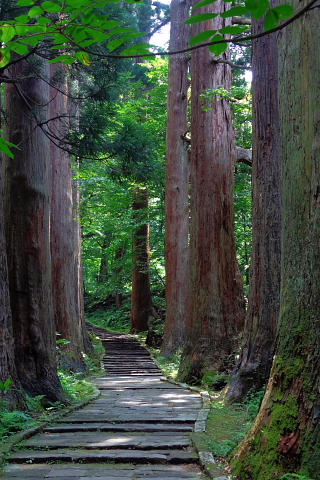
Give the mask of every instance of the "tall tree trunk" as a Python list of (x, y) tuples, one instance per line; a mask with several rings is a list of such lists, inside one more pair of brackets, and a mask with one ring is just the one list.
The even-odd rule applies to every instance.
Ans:
[(131, 323), (131, 332), (135, 333), (148, 330), (149, 322), (154, 317), (151, 296), (149, 266), (149, 225), (143, 221), (141, 224), (141, 212), (145, 212), (148, 207), (148, 193), (146, 188), (137, 187), (134, 192), (133, 209), (135, 213), (135, 218), (139, 225), (134, 234), (133, 243), (134, 265), (133, 271), (132, 290)]
[[(230, 65), (214, 62), (214, 57), (206, 47), (193, 51), (191, 63), (192, 81), (191, 88), (192, 92), (191, 205), (190, 251), (191, 291), (190, 295), (191, 311), (186, 344), (181, 363), (179, 377), (188, 381), (201, 378), (206, 370), (225, 370), (230, 368), (230, 356), (234, 353), (239, 334), (242, 330), (244, 321), (244, 302), (242, 281), (237, 262), (235, 241), (233, 200), (234, 170), (236, 159), (235, 137), (229, 105), (226, 99), (216, 98), (211, 110), (205, 111), (205, 104), (200, 95), (206, 90), (222, 85), (228, 90), (231, 88), (232, 75)], [(192, 26), (192, 36), (199, 34), (202, 30), (217, 29), (230, 24), (230, 19), (218, 18)], [(220, 0), (212, 5), (201, 9), (202, 13), (214, 12), (219, 13), (229, 8), (225, 2)]]
[(83, 357), (84, 345), (82, 332), (81, 305), (78, 293), (78, 283), (83, 281), (79, 277), (80, 272), (78, 266), (79, 247), (77, 205), (73, 197), (73, 172), (70, 155), (66, 151), (59, 147), (59, 139), (65, 138), (70, 128), (67, 74), (66, 70), (51, 64), (50, 70), (51, 78), (59, 77), (59, 82), (55, 85), (59, 90), (51, 90), (50, 108), (49, 112), (51, 120), (49, 130), (54, 139), (50, 146), (52, 173), (51, 235), (52, 280), (54, 307), (54, 315), (56, 330), (62, 338), (68, 340), (70, 344), (60, 345), (59, 365), (65, 368), (70, 368), (75, 371), (82, 372), (86, 371), (87, 367)]
[[(320, 419), (319, 415), (320, 389), (320, 331), (319, 327), (320, 311), (320, 291), (319, 287), (320, 271), (320, 171), (319, 167), (320, 149), (320, 87), (319, 83), (320, 69), (319, 43), (320, 39), (320, 23), (317, 9), (313, 9), (285, 28), (278, 37), (279, 55), (279, 101), (282, 143), (283, 211), (280, 314), (277, 347), (266, 394), (256, 421), (243, 444), (234, 462), (236, 475), (238, 479), (273, 480), (288, 472), (299, 473), (315, 480), (320, 480)], [(296, 0), (291, 3), (295, 8), (304, 6)]]
[[(250, 389), (259, 389), (267, 382), (271, 368), (278, 320), (280, 301), (281, 222), (281, 146), (278, 104), (278, 72), (276, 57), (277, 47), (275, 35), (269, 35), (252, 42), (252, 60), (253, 76), (252, 80), (253, 98), (253, 148), (252, 171), (253, 197), (253, 246), (251, 267), (249, 303), (244, 334), (244, 345), (239, 362), (232, 374), (227, 395), (228, 402), (237, 402), (242, 400)], [(263, 20), (253, 21), (253, 36), (264, 30)]]
[(24, 407), (24, 399), (21, 390), (21, 385), (16, 372), (14, 354), (14, 344), (13, 337), (12, 320), (10, 303), (8, 274), (4, 226), (3, 183), (4, 178), (3, 173), (3, 161), (0, 156), (0, 381), (4, 383), (9, 379), (12, 379), (11, 389), (6, 393), (0, 391), (0, 400), (6, 400), (12, 409)]
[[(166, 296), (166, 317), (162, 347), (163, 356), (169, 356), (184, 346), (187, 320), (189, 313), (189, 248), (188, 244), (189, 228), (189, 177), (188, 144), (186, 137), (188, 126), (188, 89), (189, 85), (188, 74), (189, 53), (170, 56), (169, 66), (168, 93), (167, 155), (166, 160)], [(189, 17), (189, 0), (172, 0), (171, 5), (170, 51), (186, 49), (190, 40), (190, 27), (183, 24)]]
[[(44, 395), (53, 401), (66, 401), (57, 373), (56, 360), (56, 341), (53, 308), (50, 247), (50, 189), (51, 182), (50, 149), (49, 140), (37, 125), (48, 118), (49, 86), (30, 71), (24, 62), (20, 62), (11, 67), (10, 72), (15, 78), (28, 73), (27, 78), (21, 79), (18, 86), (11, 84), (7, 85), (6, 90), (5, 108), (7, 113), (7, 139), (20, 147), (14, 151), (16, 158), (7, 160), (6, 171), (6, 241), (8, 260), (10, 295), (13, 325), (15, 362), (19, 379), (26, 392), (31, 395)], [(48, 68), (43, 63), (42, 74), (48, 76)]]

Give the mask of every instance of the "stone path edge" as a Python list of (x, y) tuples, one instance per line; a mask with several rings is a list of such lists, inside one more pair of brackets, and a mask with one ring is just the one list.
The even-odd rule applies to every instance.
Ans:
[(0, 469), (6, 461), (6, 457), (12, 450), (14, 446), (18, 444), (24, 440), (26, 440), (39, 433), (50, 424), (74, 411), (82, 408), (87, 405), (92, 401), (98, 399), (101, 395), (101, 391), (95, 386), (93, 386), (94, 394), (85, 400), (66, 407), (62, 409), (56, 414), (48, 419), (43, 421), (38, 425), (32, 428), (26, 429), (11, 436), (9, 438), (3, 445), (0, 445)]
[[(165, 381), (170, 383), (200, 394), (202, 398), (202, 407), (197, 417), (195, 424), (195, 433), (206, 432), (206, 426), (208, 417), (210, 410), (210, 396), (209, 392), (202, 390), (198, 387), (191, 386), (185, 383), (178, 382), (171, 378), (164, 375), (160, 379), (161, 381)], [(209, 451), (203, 450), (203, 447), (197, 442), (196, 438), (193, 438), (194, 446), (198, 454), (201, 467), (208, 477), (214, 480), (229, 480), (230, 476), (226, 476), (223, 470), (217, 466), (213, 454)], [(144, 345), (140, 342), (149, 352), (153, 360), (161, 371), (161, 367), (148, 347)]]
[[(195, 433), (206, 432), (206, 425), (210, 409), (210, 394), (206, 391), (204, 391), (197, 387), (190, 386), (187, 384), (178, 382), (169, 377), (162, 376), (159, 380), (165, 381), (200, 394), (202, 398), (202, 407), (197, 417), (195, 424)], [(199, 457), (199, 462), (203, 470), (208, 477), (214, 480), (229, 480), (230, 477), (226, 476), (222, 469), (217, 466), (213, 454), (209, 451), (203, 450), (203, 447), (198, 443), (196, 438), (193, 438), (194, 445)]]

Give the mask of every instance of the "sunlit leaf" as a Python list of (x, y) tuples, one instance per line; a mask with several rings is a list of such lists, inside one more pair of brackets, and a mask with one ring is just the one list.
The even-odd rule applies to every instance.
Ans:
[(62, 6), (57, 3), (50, 1), (46, 1), (41, 4), (42, 9), (48, 12), (52, 13), (56, 13), (61, 12), (62, 8)]
[(11, 55), (9, 50), (7, 49), (0, 49), (0, 68), (2, 68), (6, 66), (10, 61)]
[(77, 52), (75, 55), (82, 63), (89, 66), (92, 65), (92, 62), (89, 54), (85, 52)]
[(14, 43), (10, 44), (10, 49), (21, 55), (24, 55), (28, 53), (29, 52), (29, 48), (25, 45), (17, 42), (18, 43)]
[(221, 17), (226, 18), (232, 17), (235, 16), (240, 16), (249, 12), (248, 8), (244, 6), (237, 6), (233, 8), (220, 14)]
[(37, 23), (41, 25), (47, 25), (51, 23), (53, 21), (46, 17), (40, 17), (37, 19)]
[(35, 0), (19, 0), (16, 5), (21, 6), (30, 6), (34, 4), (35, 2)]
[(26, 38), (20, 39), (19, 41), (28, 45), (36, 46), (42, 41), (46, 38), (45, 37), (44, 35), (38, 35), (36, 36), (30, 36)]
[(217, 30), (208, 30), (206, 31), (201, 33), (191, 38), (190, 43), (191, 46), (201, 43), (201, 42), (209, 40), (212, 37), (217, 33)]
[(7, 43), (14, 37), (16, 32), (14, 27), (11, 25), (6, 25), (8, 24), (1, 26), (1, 40), (2, 42)]
[(41, 7), (37, 6), (33, 6), (28, 13), (29, 17), (32, 18), (37, 17), (35, 16), (43, 15), (44, 11)]
[(28, 15), (21, 15), (17, 17), (15, 17), (15, 22), (22, 23), (24, 24), (29, 22), (30, 19)]
[(211, 4), (216, 2), (218, 0), (204, 0), (194, 6), (193, 9), (195, 9), (203, 7)]
[[(222, 42), (224, 43), (221, 43), (209, 46), (209, 50), (213, 53), (218, 56), (220, 55), (227, 50), (228, 46), (228, 43), (226, 42)], [(222, 35), (218, 34), (216, 34), (212, 39), (213, 43), (215, 41), (219, 41), (224, 40), (224, 37)]]

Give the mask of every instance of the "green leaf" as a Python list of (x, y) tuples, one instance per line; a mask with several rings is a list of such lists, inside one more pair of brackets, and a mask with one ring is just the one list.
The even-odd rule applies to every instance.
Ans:
[(244, 6), (237, 6), (233, 8), (220, 14), (221, 17), (223, 18), (227, 18), (235, 16), (240, 16), (249, 12), (248, 8)]
[[(96, 42), (102, 42), (109, 39), (111, 36), (111, 35), (101, 31), (99, 30), (91, 29), (87, 31), (87, 34), (91, 36)], [(92, 40), (89, 41), (92, 42)], [(83, 45), (82, 42), (81, 45)]]
[(17, 17), (15, 17), (15, 20), (16, 22), (24, 24), (29, 22), (30, 19), (28, 15), (21, 15)]
[(127, 33), (133, 32), (137, 31), (131, 28), (123, 27), (118, 27), (120, 28), (115, 28), (111, 33), (114, 35), (122, 33)]
[(10, 61), (11, 55), (9, 50), (7, 49), (0, 49), (0, 68), (2, 68), (6, 66)]
[(50, 1), (46, 1), (42, 3), (41, 6), (43, 10), (52, 13), (57, 13), (62, 11), (62, 7), (60, 4)]
[(93, 44), (94, 43), (98, 42), (98, 40), (92, 39), (88, 40), (78, 43), (80, 44), (77, 44), (83, 48), (85, 48)]
[(85, 52), (78, 52), (74, 55), (85, 65), (92, 65), (92, 62), (89, 54)]
[(222, 34), (239, 34), (250, 29), (252, 27), (248, 26), (240, 26), (237, 25), (233, 26), (229, 26), (221, 28), (219, 31)]
[(19, 0), (16, 5), (19, 6), (30, 6), (34, 4), (35, 2), (35, 0)]
[(54, 43), (64, 43), (69, 42), (68, 38), (62, 34), (58, 33), (53, 35), (52, 36)]
[(115, 39), (108, 43), (107, 45), (110, 51), (112, 51), (119, 47), (120, 46), (125, 42), (125, 39)]
[(265, 15), (268, 10), (270, 7), (270, 0), (258, 0), (255, 5), (251, 10), (252, 15), (254, 19), (258, 19)]
[(29, 52), (29, 48), (25, 45), (17, 42), (10, 44), (10, 49), (21, 55), (24, 55), (28, 53)]
[[(213, 53), (218, 56), (220, 55), (227, 50), (228, 46), (228, 43), (226, 42), (222, 43), (221, 43), (209, 46), (209, 50)], [(224, 37), (222, 35), (218, 34), (216, 34), (212, 39), (213, 43), (215, 41), (219, 41), (224, 40)]]
[(194, 6), (193, 9), (195, 9), (203, 7), (208, 5), (212, 5), (211, 4), (216, 2), (218, 0), (204, 0)]
[(280, 20), (280, 21), (285, 19), (288, 18), (292, 17), (294, 13), (294, 9), (291, 5), (287, 4), (283, 4), (278, 6), (273, 9), (277, 14)]
[(3, 25), (1, 29), (1, 41), (5, 43), (8, 43), (14, 37), (16, 32), (14, 27), (11, 25)]
[(29, 45), (36, 46), (42, 41), (45, 39), (45, 35), (38, 35), (36, 36), (30, 36), (27, 38), (23, 38), (19, 40), (22, 43)]
[(51, 23), (52, 21), (52, 20), (46, 17), (40, 17), (37, 19), (37, 23), (41, 25), (47, 25)]
[(257, 2), (257, 0), (245, 0), (245, 7), (246, 7), (250, 10), (252, 10)]
[(220, 14), (214, 13), (203, 13), (205, 14), (200, 14), (192, 17), (183, 23), (187, 24), (191, 24), (198, 23), (204, 21), (210, 20), (215, 18)]
[(87, 29), (82, 27), (78, 27), (80, 28), (77, 28), (73, 35), (73, 37), (76, 43), (78, 43), (86, 39), (87, 39)]
[(29, 17), (32, 18), (37, 17), (35, 16), (43, 15), (44, 11), (41, 7), (37, 6), (32, 7), (28, 13)]
[(266, 31), (270, 30), (278, 26), (280, 22), (280, 19), (277, 13), (272, 9), (273, 10), (269, 10), (265, 18), (264, 25)]
[(209, 39), (214, 36), (217, 32), (217, 30), (208, 30), (206, 31), (201, 33), (191, 38), (190, 43), (191, 46), (198, 44)]
[(90, 12), (89, 13), (83, 16), (81, 20), (81, 23), (85, 25), (90, 24), (95, 17), (96, 19), (96, 15), (94, 13)]

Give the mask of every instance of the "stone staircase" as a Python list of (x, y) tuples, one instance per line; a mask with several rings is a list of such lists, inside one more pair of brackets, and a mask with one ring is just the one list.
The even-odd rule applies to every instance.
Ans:
[(100, 329), (95, 329), (95, 333), (101, 337), (107, 352), (103, 360), (106, 370), (106, 376), (97, 378), (94, 382), (101, 392), (100, 397), (81, 409), (74, 411), (54, 424), (45, 428), (43, 432), (25, 441), (9, 458), (10, 464), (5, 467), (0, 477), (6, 480), (17, 478), (23, 480), (51, 478), (62, 480), (125, 480), (134, 480), (142, 478), (146, 480), (185, 479), (205, 479), (198, 465), (198, 454), (194, 451), (190, 437), (202, 405), (201, 396), (165, 381), (160, 380), (161, 372), (154, 363), (148, 351), (141, 346), (136, 340), (128, 335), (117, 334)]

